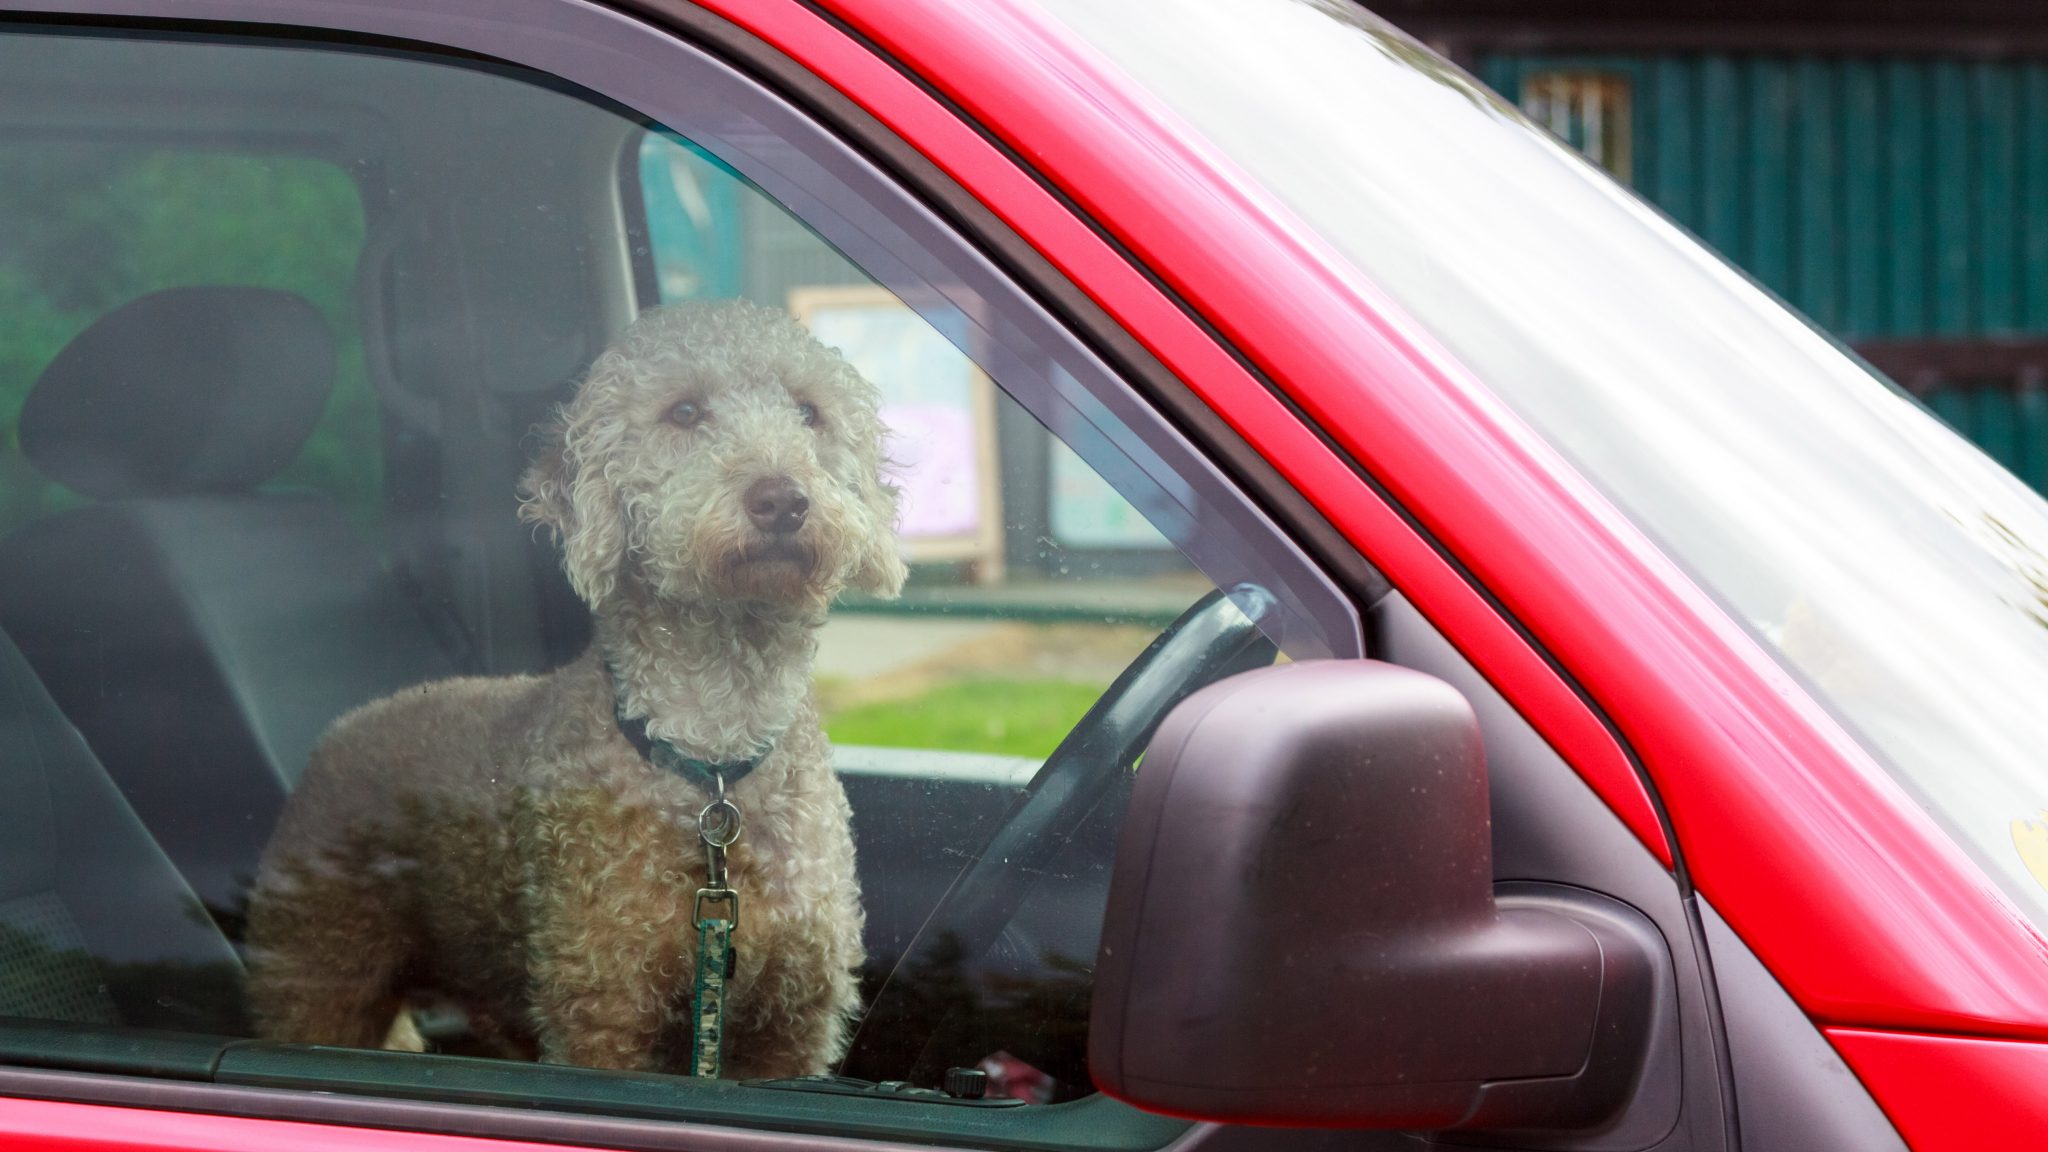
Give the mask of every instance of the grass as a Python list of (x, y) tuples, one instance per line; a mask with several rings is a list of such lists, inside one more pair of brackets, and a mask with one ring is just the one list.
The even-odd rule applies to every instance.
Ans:
[(840, 743), (976, 752), (1046, 758), (1104, 691), (1105, 685), (1054, 679), (971, 677), (941, 683), (913, 698), (852, 705), (825, 717), (828, 737)]

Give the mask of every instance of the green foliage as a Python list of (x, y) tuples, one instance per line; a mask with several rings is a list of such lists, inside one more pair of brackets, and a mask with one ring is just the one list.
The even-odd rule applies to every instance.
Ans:
[(75, 499), (35, 474), (19, 454), (18, 424), (21, 405), (41, 371), (66, 343), (104, 312), (151, 291), (185, 285), (242, 285), (299, 292), (320, 310), (337, 336), (341, 352), (338, 379), (322, 423), (278, 482), (320, 488), (343, 502), (363, 522), (374, 518), (382, 487), (376, 405), (366, 378), (353, 299), (354, 278), (366, 231), (358, 191), (346, 172), (330, 163), (304, 158), (59, 143), (0, 144), (0, 532)]
[(977, 752), (1045, 758), (1104, 692), (1105, 685), (1044, 679), (970, 678), (946, 681), (917, 698), (852, 706), (826, 717), (826, 730), (832, 741), (851, 744)]

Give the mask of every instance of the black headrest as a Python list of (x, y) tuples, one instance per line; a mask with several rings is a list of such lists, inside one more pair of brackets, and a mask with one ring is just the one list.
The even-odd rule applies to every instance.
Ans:
[(105, 498), (240, 491), (276, 474), (296, 455), (323, 412), (335, 376), (335, 341), (318, 311), (302, 297), (285, 291), (240, 287), (184, 287), (145, 295), (99, 318), (68, 345), (44, 371), (23, 406), (19, 430), (22, 450), (41, 473), (83, 494)]

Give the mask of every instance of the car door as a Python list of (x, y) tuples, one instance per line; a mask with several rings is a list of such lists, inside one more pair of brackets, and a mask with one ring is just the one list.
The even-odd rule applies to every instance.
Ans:
[[(629, 1144), (674, 1140), (711, 1117), (793, 1138), (841, 1138), (1162, 1144), (1186, 1127), (1091, 1094), (1084, 1066), (1087, 976), (1120, 797), (1149, 728), (1178, 697), (1241, 666), (1363, 654), (1359, 560), (1332, 574), (1333, 534), (1308, 547), (1080, 337), (869, 156), (707, 47), (733, 31), (701, 17), (695, 40), (576, 4), (515, 9), (394, 5), (342, 21), (261, 5), (213, 9), (210, 23), (123, 22), (100, 10), (7, 25), (12, 234), (43, 236), (40, 250), (10, 253), (10, 395), (21, 413), (7, 591), (15, 832), (7, 867), (8, 1130), (18, 1142), (113, 1129), (165, 1147), (311, 1138), (291, 1122)], [(432, 993), (400, 1003), (386, 1042), (414, 1053), (276, 1044), (248, 1007), (250, 884), (323, 729), (351, 708), (454, 672), (516, 677), (575, 660), (591, 629), (554, 553), (517, 515), (537, 425), (576, 393), (591, 359), (636, 312), (734, 296), (792, 316), (882, 391), (903, 555), (913, 572), (900, 602), (849, 599), (819, 636), (813, 680), (858, 839), (869, 1025), (853, 1038), (848, 1069), (922, 1090), (854, 1090), (846, 1082), (743, 1087), (489, 1059), (532, 1039)], [(463, 911), (392, 905), (388, 922), (433, 934)], [(340, 974), (383, 928), (349, 926), (324, 961)], [(930, 1086), (953, 1067), (975, 1070), (995, 1091), (947, 1096)], [(182, 1083), (203, 1095), (192, 1116), (152, 1115)]]
[[(370, 555), (363, 613), (433, 640), (432, 672), (529, 673), (573, 657), (587, 633), (578, 605), (513, 513), (531, 425), (573, 392), (584, 368), (629, 316), (658, 304), (740, 295), (792, 313), (881, 387), (906, 450), (904, 547), (914, 575), (901, 605), (843, 602), (821, 636), (817, 684), (852, 809), (867, 912), (867, 1007), (846, 1068), (870, 1081), (917, 1080), (926, 1094), (829, 1085), (742, 1087), (488, 1059), (472, 1022), (434, 1002), (407, 1006), (427, 1052), (312, 1049), (267, 1042), (228, 1012), (174, 1035), (113, 1030), (136, 1021), (12, 1004), (0, 1123), (26, 1141), (114, 1124), (142, 1146), (202, 1147), (309, 1138), (382, 1140), (423, 1132), (620, 1147), (911, 1141), (957, 1147), (1156, 1148), (1178, 1143), (1315, 1139), (1154, 1117), (1090, 1092), (1083, 1059), (1088, 979), (1123, 787), (1158, 716), (1185, 692), (1258, 659), (1381, 658), (1455, 683), (1482, 715), (1495, 791), (1496, 879), (1599, 891), (1653, 924), (1668, 950), (1659, 1039), (1628, 1107), (1603, 1133), (1521, 1137), (1526, 1147), (1717, 1148), (1733, 1144), (1737, 1091), (1778, 1078), (1810, 1107), (1742, 1113), (1759, 1137), (1787, 1139), (1802, 1122), (1846, 1140), (1890, 1138), (1883, 1120), (1775, 982), (1690, 891), (1650, 794), (1612, 728), (1501, 609), (1512, 583), (1471, 581), (1389, 498), (1384, 479), (1356, 468), (1166, 288), (1181, 267), (1173, 253), (1120, 250), (1099, 228), (1118, 206), (1063, 203), (982, 130), (1044, 112), (1012, 90), (928, 92), (855, 36), (797, 5), (621, 12), (559, 0), (326, 7), (220, 2), (197, 5), (49, 5), (11, 26), (19, 139), (112, 150), (115, 169), (183, 148), (338, 161), (363, 200), (346, 339), (381, 460), (350, 546)], [(29, 660), (17, 718), (50, 730), (106, 815), (48, 826), (30, 897), (57, 893), (70, 928), (17, 928), (35, 973), (106, 986), (108, 904), (64, 895), (93, 834), (121, 840), (95, 882), (150, 888), (194, 909), (210, 963), (238, 983), (236, 867), (193, 867), (163, 844), (221, 814), (262, 826), (277, 816), (230, 774), (152, 809), (163, 766), (121, 753), (123, 724), (70, 706), (77, 672)], [(226, 685), (206, 723), (262, 730), (213, 631), (186, 643)], [(930, 1094), (950, 1068), (980, 1069), (1000, 1090), (998, 1103)], [(158, 962), (136, 985), (161, 1000), (186, 995), (188, 974)], [(221, 516), (277, 512), (266, 473)], [(302, 753), (248, 771), (288, 796)], [(1348, 1133), (1355, 1146), (1413, 1146), (1409, 1134)], [(388, 689), (366, 674), (344, 685), (364, 701)], [(342, 619), (297, 645), (318, 658)], [(194, 285), (128, 284), (118, 296)], [(303, 627), (298, 608), (262, 627)], [(66, 610), (113, 611), (117, 595)]]

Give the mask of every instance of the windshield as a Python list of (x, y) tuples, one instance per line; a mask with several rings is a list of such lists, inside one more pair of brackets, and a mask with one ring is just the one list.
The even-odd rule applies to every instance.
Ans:
[(2048, 832), (2048, 504), (1659, 215), (1473, 81), (1372, 16), (1338, 0), (1044, 0), (1045, 6), (1174, 108), (1402, 304), (1794, 667), (2040, 925), (2048, 928), (2048, 856), (2038, 881), (2026, 860)]

